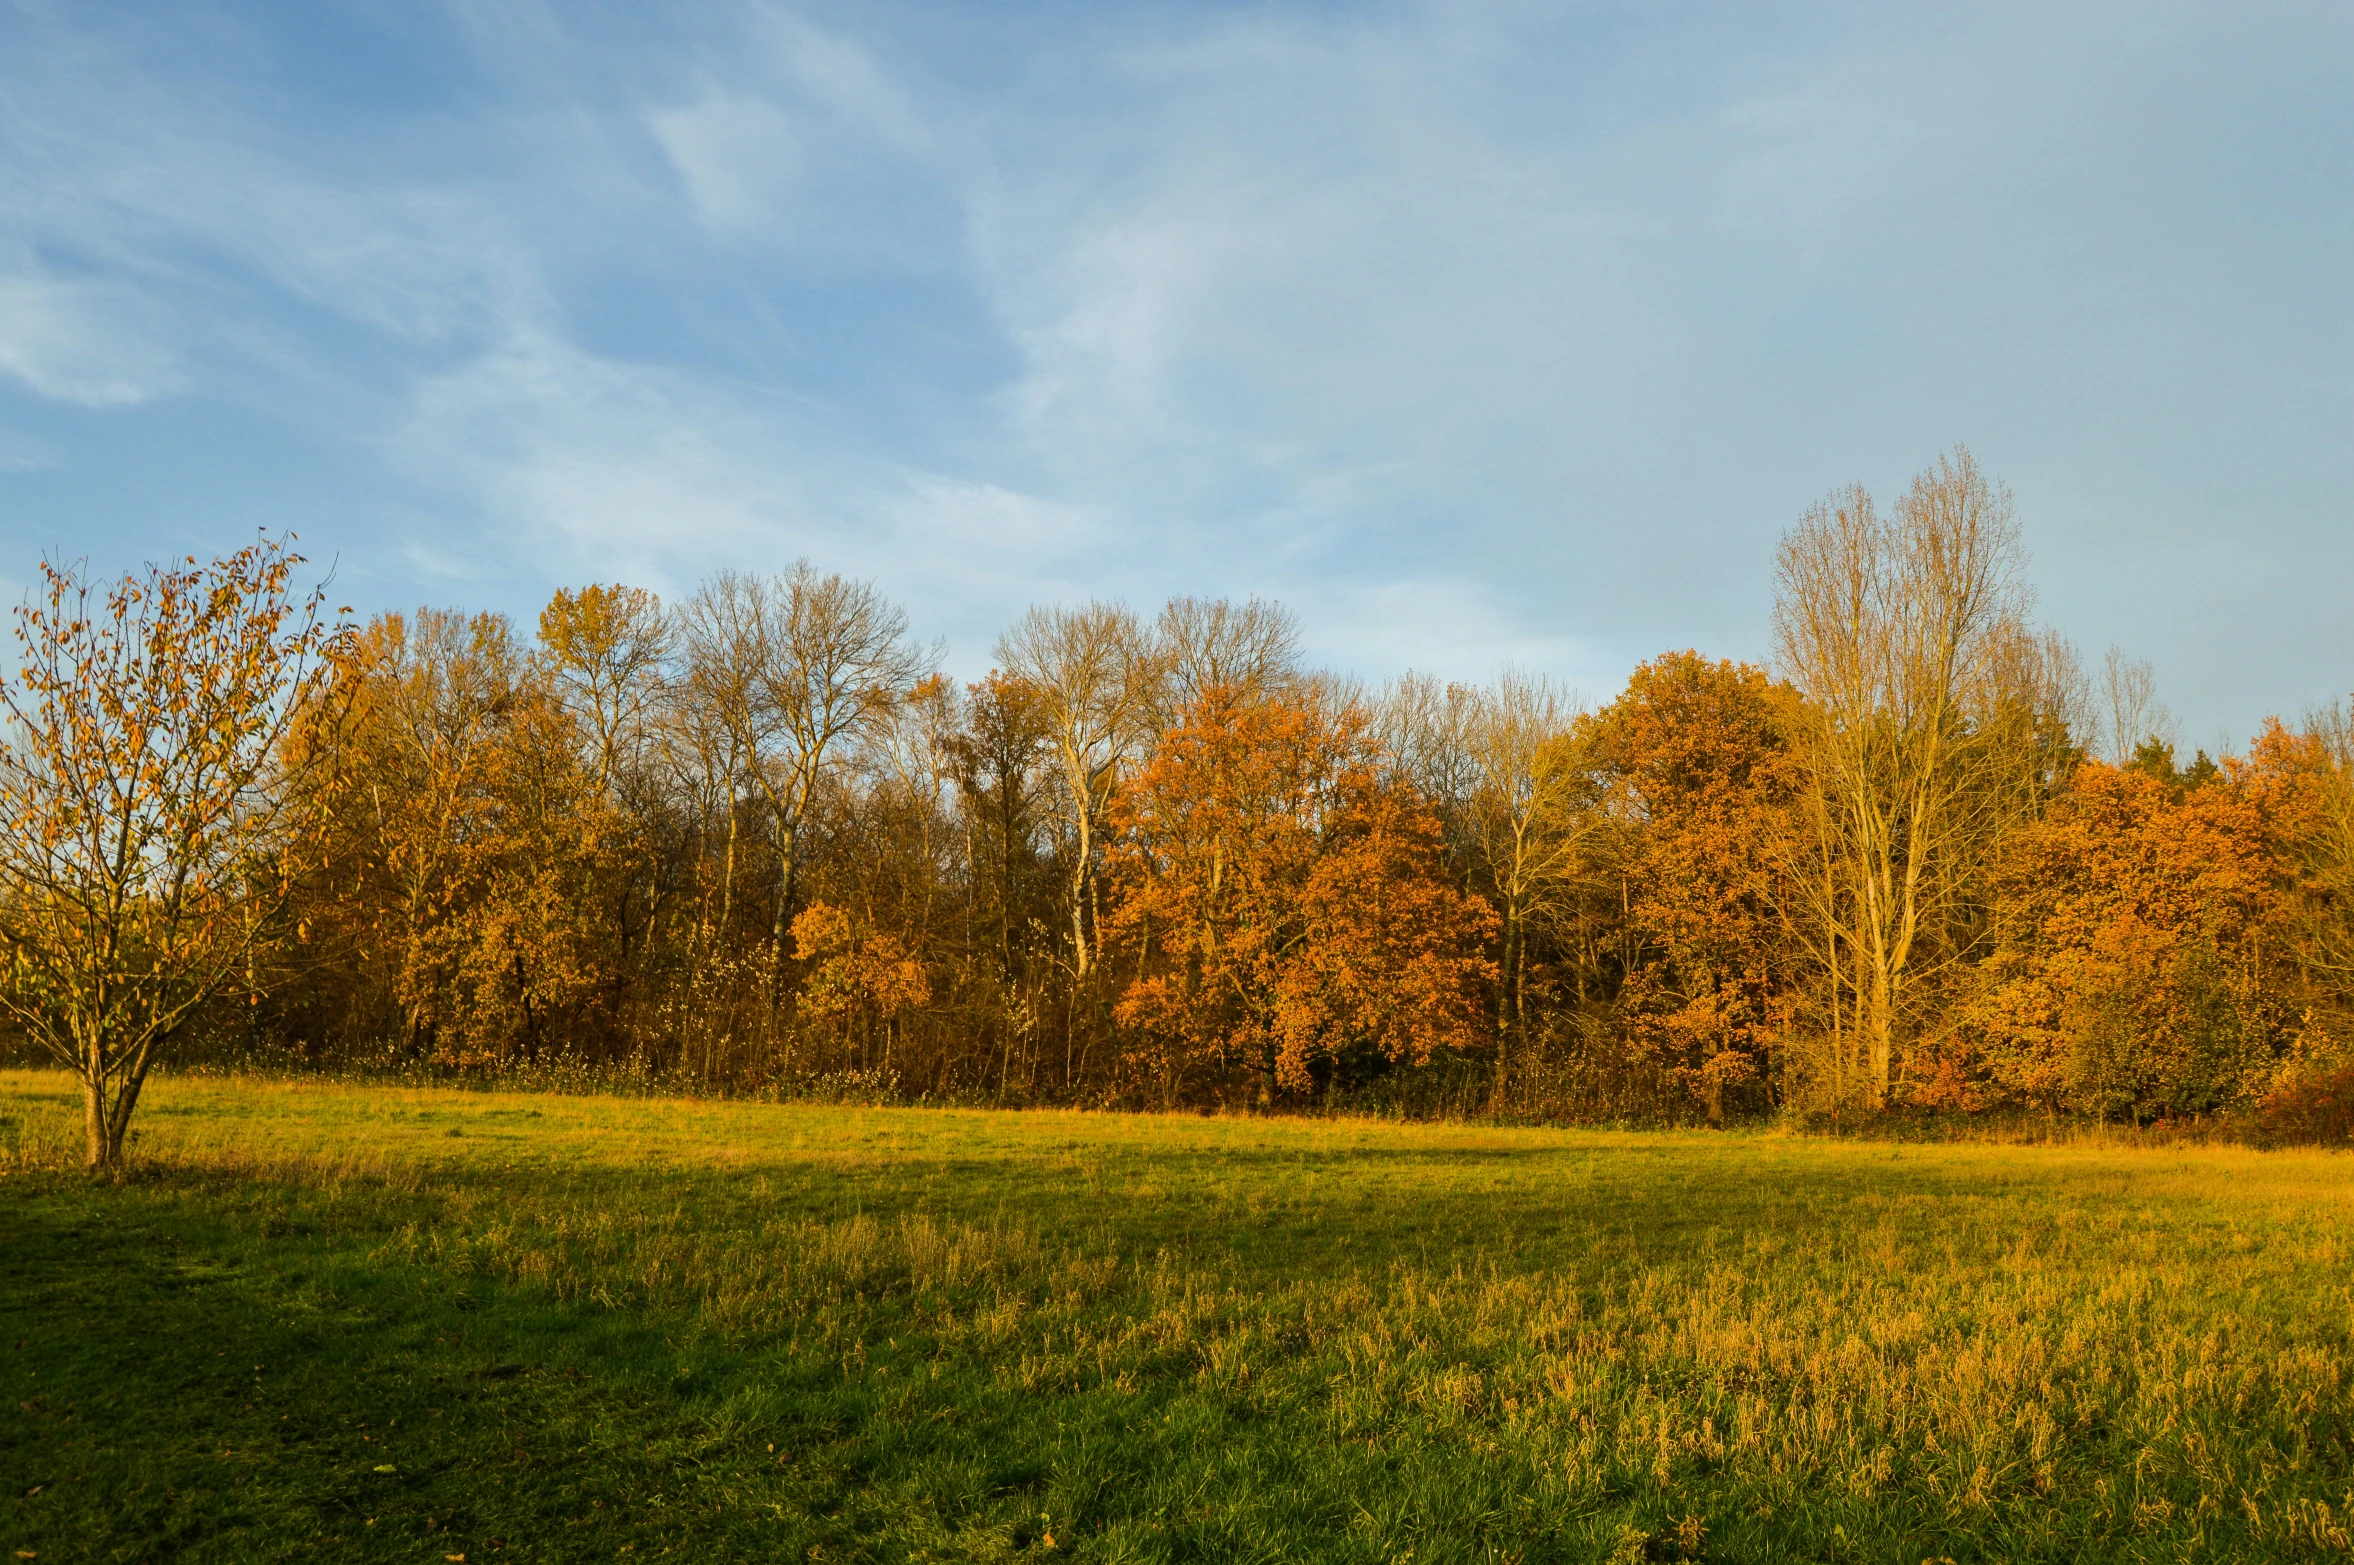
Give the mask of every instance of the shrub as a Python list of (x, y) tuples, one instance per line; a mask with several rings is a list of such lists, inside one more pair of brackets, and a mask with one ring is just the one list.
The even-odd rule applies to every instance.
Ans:
[(2345, 1145), (2354, 1135), (2354, 1062), (2323, 1069), (2300, 1072), (2283, 1081), (2258, 1104), (2256, 1120), (2257, 1137), (2266, 1144)]

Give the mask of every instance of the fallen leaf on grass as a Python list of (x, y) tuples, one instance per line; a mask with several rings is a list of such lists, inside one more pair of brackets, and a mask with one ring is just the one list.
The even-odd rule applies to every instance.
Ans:
[(373, 1471), (380, 1474), (392, 1474), (397, 1472), (396, 1466), (391, 1464), (381, 1464), (374, 1467)]

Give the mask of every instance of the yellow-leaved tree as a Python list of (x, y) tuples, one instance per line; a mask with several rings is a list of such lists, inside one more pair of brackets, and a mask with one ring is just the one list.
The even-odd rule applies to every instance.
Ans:
[(303, 742), (303, 732), (336, 687), (332, 672), (350, 650), (347, 628), (324, 613), (323, 586), (298, 599), (290, 586), (301, 557), (267, 537), (209, 564), (151, 565), (105, 588), (74, 568), (43, 563), (43, 587), (15, 611), (22, 670), (0, 693), (0, 939), (7, 961), (0, 1008), (82, 1081), (88, 1162), (94, 1168), (119, 1164), (130, 1118), (152, 1066), (208, 1003), (244, 986), (256, 948), (274, 936), (295, 875), (316, 840), (321, 805), (333, 792), (312, 784), (334, 763), (332, 748)]

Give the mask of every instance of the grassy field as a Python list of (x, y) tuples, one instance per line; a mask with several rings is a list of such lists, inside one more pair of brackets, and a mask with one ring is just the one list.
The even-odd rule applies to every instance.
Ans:
[(1241, 1561), (2299, 1559), (2348, 1549), (2353, 1517), (2354, 1160), (2324, 1155), (2122, 1148), (1905, 1147), (1753, 1135), (1629, 1134), (1363, 1123), (861, 1110), (196, 1081), (161, 1083), (142, 1110), (134, 1175), (102, 1184), (61, 1166), (78, 1110), (63, 1078), (0, 1073), (0, 1560), (1096, 1559)]

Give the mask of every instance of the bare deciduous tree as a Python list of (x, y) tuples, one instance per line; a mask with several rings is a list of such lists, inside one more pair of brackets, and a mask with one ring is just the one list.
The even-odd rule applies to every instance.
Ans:
[(1471, 700), (1461, 744), (1475, 780), (1462, 814), (1464, 829), (1501, 924), (1501, 959), (1497, 999), (1495, 1079), (1499, 1100), (1508, 1088), (1510, 1061), (1527, 1037), (1527, 946), (1532, 927), (1561, 910), (1581, 880), (1581, 850), (1592, 791), (1575, 736), (1582, 705), (1552, 680), (1508, 670)]
[[(944, 674), (931, 673), (916, 682), (875, 728), (870, 749), (875, 775), (897, 790), (913, 828), (914, 844), (928, 901), (931, 888), (945, 876), (942, 825), (952, 804), (952, 791), (960, 772), (959, 741), (965, 730), (965, 716), (958, 690)], [(930, 907), (925, 906), (918, 917), (928, 922)]]
[(1117, 781), (1119, 764), (1149, 726), (1160, 672), (1152, 647), (1131, 611), (1099, 600), (1074, 609), (1033, 607), (998, 641), (997, 656), (1006, 671), (1025, 685), (1054, 752), (1073, 847), (1065, 885), (1074, 979), (1085, 981), (1094, 964), (1093, 927), (1104, 812)]
[(771, 718), (764, 704), (760, 683), (769, 629), (768, 589), (758, 578), (723, 570), (704, 582), (682, 610), (679, 629), (686, 667), (675, 685), (665, 733), (665, 748), (675, 772), (695, 776), (706, 808), (724, 812), (724, 844), (719, 867), (719, 907), (715, 928), (723, 940), (732, 928), (743, 813), (740, 797), (768, 744)]
[(2172, 745), (2178, 736), (2171, 712), (2156, 696), (2154, 671), (2147, 661), (2131, 658), (2119, 646), (2112, 644), (2104, 658), (2096, 694), (2100, 753), (2112, 765), (2123, 767), (2132, 761), (2138, 748), (2147, 740)]
[(1160, 728), (1168, 728), (1208, 690), (1222, 687), (1246, 702), (1270, 693), (1298, 677), (1300, 635), (1295, 615), (1279, 604), (1255, 597), (1239, 602), (1181, 597), (1170, 600), (1159, 615), (1154, 631), (1165, 681), (1157, 714)]
[(773, 932), (780, 948), (790, 916), (799, 861), (799, 840), (830, 754), (842, 743), (869, 735), (924, 676), (937, 654), (909, 641), (907, 615), (870, 584), (833, 574), (819, 576), (804, 559), (774, 582), (769, 598), (774, 610), (761, 664), (760, 688), (776, 742), (773, 755), (757, 774), (775, 816), (782, 871)]
[[(766, 807), (780, 870), (770, 918), (774, 950), (781, 952), (794, 898), (800, 839), (827, 764), (842, 744), (867, 733), (887, 716), (924, 674), (929, 654), (908, 640), (906, 616), (871, 584), (818, 573), (804, 560), (773, 580), (722, 571), (701, 586), (685, 612), (688, 699), (704, 708)], [(732, 906), (737, 813), (731, 804), (724, 906)]]
[(1838, 1095), (1884, 1104), (1892, 1084), (1898, 1033), (1914, 993), (1932, 967), (1941, 923), (1966, 883), (1966, 866), (1980, 853), (2000, 791), (1985, 787), (1984, 771), (2001, 759), (1984, 740), (1983, 723), (2029, 606), (2010, 496), (1987, 481), (1966, 449), (1958, 447), (1916, 478), (1892, 517), (1883, 518), (1861, 486), (1842, 490), (1816, 506), (1782, 539), (1777, 562), (1776, 639), (1781, 672), (1808, 697), (1802, 755), (1810, 775), (1823, 859), (1812, 910), (1833, 999), (1829, 1086)]
[(1478, 783), (1479, 770), (1472, 757), (1469, 732), (1480, 698), (1475, 687), (1442, 682), (1431, 676), (1409, 671), (1390, 683), (1369, 706), (1375, 737), (1392, 765), (1430, 800), (1446, 823), (1455, 848), (1460, 849), (1459, 819)]

